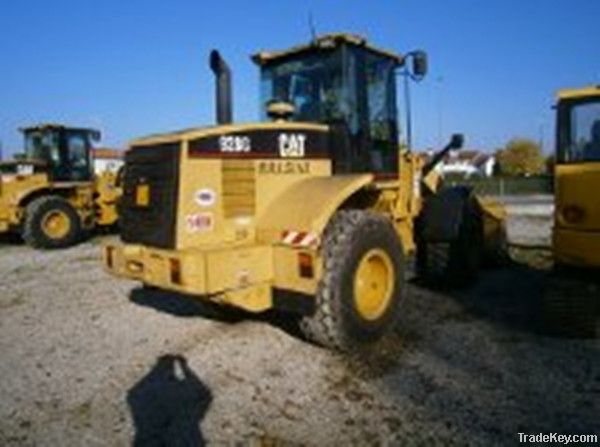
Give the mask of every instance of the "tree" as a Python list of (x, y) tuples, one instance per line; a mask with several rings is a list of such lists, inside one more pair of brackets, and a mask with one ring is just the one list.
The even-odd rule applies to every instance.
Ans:
[(535, 142), (531, 140), (522, 138), (516, 138), (509, 141), (505, 148), (497, 152), (496, 156), (500, 171), (502, 175), (516, 176), (540, 174), (544, 172), (545, 165), (544, 160), (540, 146)]

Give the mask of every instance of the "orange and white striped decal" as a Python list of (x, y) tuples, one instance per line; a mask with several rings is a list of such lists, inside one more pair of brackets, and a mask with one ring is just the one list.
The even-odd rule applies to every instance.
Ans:
[(281, 239), (282, 244), (291, 246), (296, 247), (309, 247), (318, 244), (319, 240), (318, 236), (314, 233), (288, 230), (282, 232)]

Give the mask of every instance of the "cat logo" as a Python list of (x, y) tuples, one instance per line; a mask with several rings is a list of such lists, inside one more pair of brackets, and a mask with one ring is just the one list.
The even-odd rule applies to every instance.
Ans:
[(292, 158), (301, 158), (305, 156), (305, 152), (306, 134), (289, 134), (281, 133), (278, 138), (279, 146), (279, 152), (281, 157)]

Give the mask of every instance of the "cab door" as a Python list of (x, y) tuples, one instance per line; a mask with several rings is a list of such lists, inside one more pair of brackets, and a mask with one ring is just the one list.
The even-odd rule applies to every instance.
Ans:
[(63, 131), (61, 139), (60, 163), (54, 167), (54, 179), (57, 181), (90, 181), (92, 178), (92, 166), (90, 152), (90, 141), (89, 136), (86, 132), (80, 131)]
[(600, 231), (600, 94), (588, 97), (565, 100), (559, 104), (558, 129), (558, 158), (555, 173), (556, 213), (556, 223), (558, 227), (572, 230), (591, 231)]
[(557, 227), (568, 229), (586, 231), (600, 231), (600, 162), (586, 162), (561, 165), (557, 165), (555, 173), (556, 213)]

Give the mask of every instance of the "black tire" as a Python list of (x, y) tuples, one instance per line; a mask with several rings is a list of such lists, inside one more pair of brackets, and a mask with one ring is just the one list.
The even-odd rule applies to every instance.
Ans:
[(486, 246), (486, 249), (484, 253), (484, 258), (485, 266), (494, 268), (506, 266), (510, 265), (511, 261), (509, 250), (509, 244), (507, 231), (505, 225), (503, 225), (492, 246)]
[[(324, 270), (316, 296), (316, 310), (311, 316), (303, 317), (300, 321), (300, 327), (307, 338), (323, 346), (349, 352), (365, 343), (375, 341), (384, 335), (396, 322), (403, 297), (402, 288), (404, 277), (404, 258), (401, 243), (391, 223), (384, 217), (367, 211), (355, 210), (342, 210), (335, 214), (326, 228), (321, 249)], [(381, 313), (372, 318), (364, 318), (357, 309), (354, 286), (354, 276), (365, 255), (374, 252), (384, 253), (394, 274), (390, 277), (391, 293), (381, 309)]]
[[(49, 249), (62, 248), (70, 246), (76, 243), (81, 236), (81, 221), (79, 216), (73, 207), (63, 198), (56, 196), (45, 196), (33, 200), (26, 208), (22, 237), (27, 244), (35, 248)], [(44, 221), (50, 213), (58, 213), (65, 218), (68, 223), (68, 229), (65, 233), (56, 236), (51, 234), (44, 230)]]
[(549, 279), (543, 292), (541, 313), (543, 326), (548, 333), (562, 337), (573, 338), (595, 339), (600, 335), (598, 316), (599, 298), (596, 290), (589, 290), (586, 282), (570, 277), (559, 271), (555, 271), (554, 276)]
[(417, 275), (424, 280), (426, 284), (436, 287), (463, 287), (475, 279), (481, 267), (483, 256), (483, 226), (482, 215), (473, 197), (463, 202), (462, 215), (456, 239), (446, 242), (428, 242), (419, 238), (418, 243), (416, 261)]

